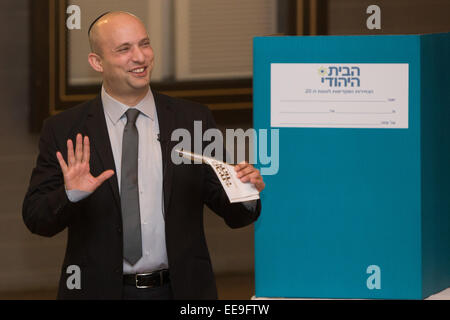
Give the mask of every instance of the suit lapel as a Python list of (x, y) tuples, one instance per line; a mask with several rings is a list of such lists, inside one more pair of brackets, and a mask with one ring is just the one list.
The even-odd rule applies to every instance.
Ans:
[(169, 104), (162, 102), (160, 97), (156, 91), (152, 91), (154, 96), (158, 120), (160, 135), (160, 142), (162, 155), (163, 175), (164, 208), (164, 217), (168, 211), (172, 186), (173, 168), (174, 165), (171, 160), (171, 135), (175, 127), (174, 116), (174, 112)]
[(120, 210), (121, 206), (118, 185), (117, 174), (107, 127), (100, 94), (91, 104), (91, 107), (86, 121), (85, 128), (91, 144), (91, 150), (95, 150), (96, 153), (101, 162), (102, 166), (100, 169), (99, 174), (108, 169), (114, 170), (115, 174), (107, 181), (111, 188), (116, 204)]

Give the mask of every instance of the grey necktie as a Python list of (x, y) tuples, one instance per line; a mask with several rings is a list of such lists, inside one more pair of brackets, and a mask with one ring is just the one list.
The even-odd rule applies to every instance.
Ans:
[(121, 203), (123, 227), (124, 258), (133, 266), (142, 256), (142, 247), (141, 226), (139, 200), (138, 179), (138, 142), (139, 138), (137, 128), (135, 124), (137, 118), (139, 114), (139, 110), (131, 108), (126, 112), (127, 119), (127, 123), (124, 129), (122, 145), (121, 180)]

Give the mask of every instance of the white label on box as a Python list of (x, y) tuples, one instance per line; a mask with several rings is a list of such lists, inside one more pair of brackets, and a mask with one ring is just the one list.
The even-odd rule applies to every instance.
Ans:
[(297, 63), (271, 63), (271, 127), (308, 127), (331, 128), (408, 128), (408, 64), (384, 63), (333, 64)]

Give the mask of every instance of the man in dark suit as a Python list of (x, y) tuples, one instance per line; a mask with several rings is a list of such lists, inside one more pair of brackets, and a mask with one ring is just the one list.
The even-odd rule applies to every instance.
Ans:
[[(203, 228), (203, 204), (209, 205), (232, 229), (248, 225), (258, 218), (261, 208), (260, 201), (231, 204), (214, 172), (205, 164), (191, 164), (173, 165), (170, 153), (178, 141), (171, 141), (171, 133), (178, 128), (184, 128), (194, 136), (194, 121), (201, 121), (203, 131), (216, 126), (208, 108), (198, 104), (166, 96), (153, 91), (149, 87), (151, 71), (153, 67), (153, 53), (145, 27), (135, 16), (122, 12), (111, 12), (97, 19), (89, 33), (92, 52), (89, 56), (90, 65), (103, 76), (102, 92), (98, 97), (48, 119), (44, 124), (39, 144), (39, 155), (23, 205), (24, 224), (34, 233), (50, 237), (68, 228), (68, 241), (60, 279), (58, 298), (67, 299), (216, 299), (217, 292)], [(251, 183), (260, 191), (265, 187), (259, 171), (249, 164), (243, 163), (235, 167), (240, 181)], [(74, 286), (72, 270), (79, 270)]]

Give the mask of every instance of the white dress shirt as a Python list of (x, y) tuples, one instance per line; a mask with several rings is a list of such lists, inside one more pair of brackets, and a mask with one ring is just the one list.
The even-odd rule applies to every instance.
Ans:
[[(123, 269), (124, 274), (141, 273), (152, 271), (168, 267), (165, 237), (165, 223), (163, 213), (163, 180), (161, 146), (158, 140), (159, 128), (155, 104), (151, 89), (146, 96), (134, 108), (141, 111), (135, 123), (139, 134), (138, 169), (138, 182), (142, 240), (142, 258), (133, 266), (124, 260)], [(114, 99), (102, 88), (101, 94), (109, 136), (113, 153), (119, 189), (121, 184), (121, 168), (123, 131), (127, 121), (125, 113), (129, 107)]]

